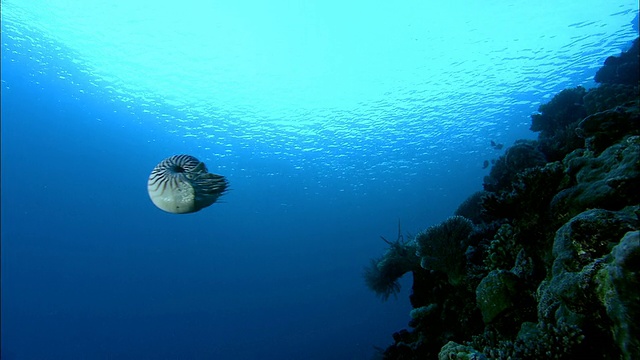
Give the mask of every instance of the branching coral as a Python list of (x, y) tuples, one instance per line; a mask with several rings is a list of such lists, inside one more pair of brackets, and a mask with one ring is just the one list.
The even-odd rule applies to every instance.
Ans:
[(533, 223), (539, 218), (544, 216), (548, 209), (548, 204), (550, 200), (557, 192), (562, 185), (562, 181), (564, 180), (563, 165), (557, 161), (553, 163), (548, 163), (544, 166), (525, 169), (514, 176), (509, 189), (508, 187), (497, 193), (491, 193), (482, 199), (482, 205), (486, 213), (490, 216), (496, 218), (504, 218), (513, 219), (518, 217), (528, 223)]
[(469, 220), (461, 216), (453, 216), (438, 225), (432, 226), (425, 231), (421, 233), (416, 237), (417, 249), (417, 254), (420, 258), (420, 264), (424, 269), (445, 272), (448, 277), (449, 283), (456, 285), (464, 278), (466, 261), (465, 252), (468, 245), (467, 239), (473, 229), (473, 223)]
[(514, 266), (517, 254), (522, 248), (522, 246), (516, 242), (517, 231), (514, 227), (507, 223), (501, 226), (497, 232), (494, 238), (490, 241), (486, 256), (484, 259), (484, 263), (488, 270), (503, 269), (509, 269)]
[(404, 274), (419, 268), (419, 260), (416, 254), (416, 245), (414, 241), (405, 241), (399, 226), (398, 237), (395, 241), (389, 241), (382, 237), (382, 239), (390, 246), (383, 256), (372, 260), (369, 266), (365, 268), (363, 275), (367, 286), (384, 300), (387, 300), (390, 295), (394, 295), (398, 293), (400, 289), (400, 285), (398, 281)]
[[(584, 336), (578, 327), (562, 322), (557, 324), (524, 322), (515, 341), (504, 339), (499, 340), (499, 335), (489, 331), (480, 336), (474, 336), (472, 341), (466, 343), (466, 352), (474, 353), (478, 349), (482, 349), (482, 355), (490, 359), (570, 359), (575, 358), (577, 349), (584, 340)], [(463, 349), (463, 344), (457, 346)]]

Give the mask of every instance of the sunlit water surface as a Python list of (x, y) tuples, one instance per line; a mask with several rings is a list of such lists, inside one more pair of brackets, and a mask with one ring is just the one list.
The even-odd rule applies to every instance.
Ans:
[[(561, 88), (590, 83), (594, 72), (607, 56), (619, 52), (636, 34), (631, 25), (637, 6), (636, 1), (536, 1), (430, 2), (418, 1), (382, 3), (328, 1), (318, 2), (271, 1), (266, 3), (246, 1), (216, 2), (189, 0), (167, 4), (146, 1), (3, 1), (3, 55), (14, 61), (32, 60), (35, 72), (54, 72), (78, 93), (90, 93), (117, 104), (115, 111), (128, 113), (144, 124), (181, 137), (213, 157), (231, 157), (221, 164), (233, 167), (240, 149), (249, 149), (252, 157), (284, 158), (295, 169), (313, 171), (322, 176), (338, 177), (356, 172), (363, 182), (404, 167), (403, 182), (418, 174), (411, 169), (433, 170), (432, 163), (465, 160), (474, 168), (492, 153), (487, 140), (507, 141), (528, 135), (529, 114)], [(363, 185), (351, 182), (352, 191)], [(398, 181), (397, 175), (384, 181)]]

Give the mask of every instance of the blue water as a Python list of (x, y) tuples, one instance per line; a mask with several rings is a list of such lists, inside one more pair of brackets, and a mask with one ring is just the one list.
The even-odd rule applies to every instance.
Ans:
[[(176, 3), (133, 1), (5, 1), (2, 5), (2, 359), (369, 359), (391, 342), (391, 333), (408, 326), (411, 278), (404, 278), (400, 295), (383, 302), (364, 286), (362, 268), (386, 249), (380, 236), (395, 240), (399, 219), (404, 232), (413, 234), (448, 217), (467, 196), (482, 188), (482, 161), (500, 156), (489, 141), (511, 145), (516, 139), (536, 137), (529, 130), (529, 115), (564, 87), (593, 86), (592, 77), (607, 56), (618, 54), (637, 36), (637, 1), (534, 2), (488, 1), (476, 6), (460, 0), (437, 6), (422, 2), (374, 4), (370, 2), (228, 2), (186, 0)], [(163, 158), (180, 153), (192, 154), (206, 163), (210, 171), (227, 176), (232, 190), (211, 207), (190, 215), (172, 215), (155, 208), (146, 194), (148, 172)]]

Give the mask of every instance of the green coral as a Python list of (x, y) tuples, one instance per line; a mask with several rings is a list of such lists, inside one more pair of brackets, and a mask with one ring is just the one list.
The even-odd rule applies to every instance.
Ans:
[(493, 270), (481, 281), (476, 290), (476, 303), (482, 314), (483, 320), (486, 324), (491, 323), (497, 316), (510, 309), (517, 303), (516, 299), (517, 293), (517, 286), (518, 278), (510, 272), (505, 270)]
[(472, 341), (467, 342), (467, 348), (470, 353), (474, 349), (480, 349), (483, 356), (490, 359), (571, 359), (578, 358), (579, 348), (585, 337), (579, 327), (562, 322), (555, 324), (543, 322), (536, 323), (530, 322), (523, 322), (515, 340), (506, 339), (490, 330), (479, 336), (474, 336)]
[[(624, 247), (613, 245), (618, 243), (627, 231), (638, 229), (637, 206), (616, 212), (599, 209), (589, 210), (573, 218), (556, 233), (553, 248), (553, 254), (555, 258), (549, 278), (542, 282), (538, 290), (538, 318), (546, 322), (564, 321), (568, 324), (588, 330), (591, 336), (591, 345), (597, 344), (600, 352), (611, 353), (618, 351), (609, 334), (619, 328), (629, 325), (628, 316), (619, 316), (620, 303), (614, 293), (625, 288), (621, 284), (610, 281), (612, 272), (622, 274), (622, 278), (637, 276), (630, 272), (630, 267), (622, 268), (615, 266), (617, 259), (634, 259), (631, 263), (637, 261), (637, 248), (635, 257), (618, 255)], [(624, 294), (637, 294), (637, 285)], [(638, 265), (632, 265), (631, 269), (635, 269)], [(614, 326), (609, 325), (613, 320)]]
[(512, 358), (529, 359), (574, 359), (576, 356), (575, 352), (584, 340), (585, 336), (579, 327), (561, 321), (557, 324), (543, 323), (545, 322), (534, 324), (526, 322), (522, 324), (521, 329), (512, 347)]
[(438, 311), (438, 305), (434, 303), (428, 305), (415, 308), (416, 309), (411, 310), (410, 315), (411, 319), (409, 325), (415, 328), (417, 328), (437, 321), (437, 317), (441, 314)]
[(619, 244), (615, 246), (607, 263), (596, 275), (597, 290), (599, 298), (606, 310), (607, 314), (612, 321), (613, 336), (622, 354), (621, 358), (628, 359), (636, 359), (640, 357), (640, 326), (635, 319), (640, 318), (640, 271), (640, 231), (633, 231), (625, 234)]
[(626, 206), (636, 204), (640, 201), (640, 137), (630, 136), (603, 151), (599, 156), (595, 156), (593, 152), (583, 151), (581, 156), (573, 156), (565, 161), (567, 165), (567, 173), (571, 178), (573, 185), (557, 193), (551, 201), (551, 210), (556, 218), (563, 219), (572, 217), (589, 208), (601, 208), (611, 210), (618, 210)]
[(438, 360), (449, 360), (453, 359), (460, 360), (487, 360), (487, 357), (483, 353), (479, 352), (472, 347), (471, 346), (463, 345), (450, 341), (442, 347), (441, 351), (438, 355)]
[(638, 221), (631, 208), (626, 211), (616, 212), (599, 209), (592, 209), (584, 212), (574, 217), (559, 229), (556, 234), (553, 246), (553, 252), (555, 259), (552, 272), (557, 275), (564, 271), (580, 271), (583, 267), (597, 259), (602, 257), (610, 252), (612, 248), (627, 231), (634, 230), (638, 225)]

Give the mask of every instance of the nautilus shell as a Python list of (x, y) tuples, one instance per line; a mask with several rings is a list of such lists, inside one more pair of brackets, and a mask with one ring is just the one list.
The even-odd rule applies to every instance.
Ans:
[(148, 180), (148, 193), (153, 203), (160, 209), (170, 213), (182, 214), (196, 212), (213, 204), (228, 188), (228, 182), (224, 176), (209, 173), (205, 164), (194, 157), (189, 155), (175, 155), (161, 161), (152, 171)]

